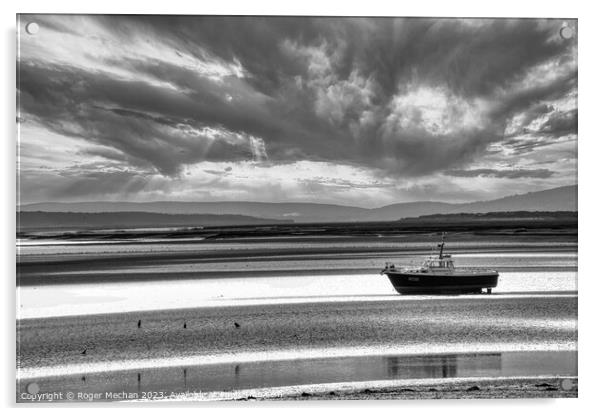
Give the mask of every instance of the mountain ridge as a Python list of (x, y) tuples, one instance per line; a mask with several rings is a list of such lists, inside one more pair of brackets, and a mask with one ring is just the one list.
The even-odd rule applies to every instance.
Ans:
[(265, 202), (239, 201), (204, 202), (185, 201), (123, 202), (79, 202), (71, 203), (51, 202), (28, 204), (19, 207), (18, 212), (29, 212), (33, 211), (93, 213), (106, 212), (145, 212), (150, 213), (198, 215), (202, 214), (225, 215), (243, 215), (257, 218), (274, 220), (283, 219), (299, 222), (385, 221), (393, 221), (403, 218), (434, 214), (515, 211), (577, 211), (577, 184), (545, 190), (507, 196), (497, 199), (464, 203), (451, 203), (432, 201), (420, 201), (391, 204), (376, 208), (365, 208), (341, 205), (303, 202)]

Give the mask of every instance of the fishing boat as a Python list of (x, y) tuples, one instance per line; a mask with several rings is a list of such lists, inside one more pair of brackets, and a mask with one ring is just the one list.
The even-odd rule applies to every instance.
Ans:
[(437, 245), (438, 255), (427, 257), (419, 268), (398, 268), (392, 263), (386, 263), (381, 273), (387, 275), (395, 290), (400, 294), (454, 294), (481, 293), (485, 290), (489, 295), (497, 285), (499, 273), (495, 270), (476, 268), (456, 268), (451, 254), (444, 254), (445, 236), (444, 234), (441, 243)]

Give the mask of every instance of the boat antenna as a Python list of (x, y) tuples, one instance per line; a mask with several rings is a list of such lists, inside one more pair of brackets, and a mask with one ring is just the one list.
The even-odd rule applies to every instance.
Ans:
[(443, 252), (445, 236), (445, 232), (443, 232), (442, 235), (442, 240), (440, 244), (438, 244), (438, 248), (440, 249), (439, 255), (439, 259), (442, 259), (443, 257)]

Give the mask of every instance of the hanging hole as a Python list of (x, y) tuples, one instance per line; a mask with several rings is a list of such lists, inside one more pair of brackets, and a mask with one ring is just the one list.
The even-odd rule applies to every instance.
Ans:
[(568, 40), (574, 37), (574, 31), (572, 27), (568, 26), (563, 26), (560, 30), (560, 35), (563, 39)]
[(26, 28), (25, 28), (28, 34), (33, 35), (37, 34), (39, 30), (39, 25), (35, 22), (31, 22), (26, 25)]

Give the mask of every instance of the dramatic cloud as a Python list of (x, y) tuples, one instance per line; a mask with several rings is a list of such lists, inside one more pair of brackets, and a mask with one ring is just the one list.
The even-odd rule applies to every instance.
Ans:
[[(513, 19), (342, 18), (177, 16), (23, 16), (20, 22), (18, 82), (22, 200), (83, 199), (101, 196), (132, 199), (165, 198), (273, 199), (278, 192), (296, 192), (311, 201), (332, 201), (334, 192), (346, 202), (357, 202), (368, 196), (384, 203), (410, 199), (429, 189), (429, 199), (463, 200), (514, 193), (513, 179), (530, 179), (526, 191), (564, 185), (574, 181), (576, 167), (577, 99), (576, 38), (565, 40), (558, 33), (564, 23), (576, 27), (576, 21)], [(285, 178), (299, 162), (311, 164), (309, 177)], [(478, 195), (463, 178), (490, 180)], [(35, 20), (41, 28), (35, 36), (24, 32), (25, 23)], [(41, 189), (39, 179), (52, 170), (54, 182)], [(253, 180), (233, 179), (233, 172), (245, 170)], [(51, 138), (58, 144), (53, 150), (43, 141)], [(547, 160), (554, 160), (555, 166), (539, 166)], [(265, 194), (250, 184), (262, 183)], [(193, 184), (204, 184), (202, 193)], [(216, 177), (206, 183), (205, 175)]]

